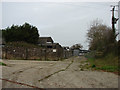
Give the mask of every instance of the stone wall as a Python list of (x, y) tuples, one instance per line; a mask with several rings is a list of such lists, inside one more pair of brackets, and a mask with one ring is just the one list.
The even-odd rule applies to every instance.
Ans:
[(72, 51), (70, 51), (64, 50), (63, 54), (64, 56), (62, 57), (67, 58), (68, 58), (72, 56), (73, 56), (73, 55)]

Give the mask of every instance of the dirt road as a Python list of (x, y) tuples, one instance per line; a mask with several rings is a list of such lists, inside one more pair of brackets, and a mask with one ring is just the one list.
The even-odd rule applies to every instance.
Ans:
[(7, 66), (3, 66), (2, 69), (2, 87), (5, 88), (117, 88), (118, 86), (118, 76), (112, 73), (96, 71), (87, 70), (83, 71), (81, 71), (80, 66), (82, 63), (80, 62), (85, 60), (85, 58), (83, 57), (72, 57), (72, 58), (64, 60), (65, 61), (36, 61), (18, 60), (4, 60), (3, 62), (7, 64)]

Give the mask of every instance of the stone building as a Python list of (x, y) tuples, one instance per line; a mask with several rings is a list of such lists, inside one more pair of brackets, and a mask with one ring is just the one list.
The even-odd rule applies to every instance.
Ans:
[(58, 43), (54, 43), (53, 39), (50, 37), (40, 37), (38, 43), (39, 46), (35, 47), (34, 45), (34, 47), (30, 47), (16, 46), (7, 46), (3, 47), (2, 52), (3, 50), (2, 57), (2, 58), (9, 59), (23, 59), (21, 60), (25, 59), (28, 60), (32, 59), (37, 60), (35, 59), (39, 60), (37, 59), (42, 60), (48, 60), (46, 61), (51, 60), (60, 60), (67, 57), (67, 58), (70, 57), (71, 54), (70, 53), (68, 50), (64, 50), (64, 48)]
[(54, 42), (52, 38), (50, 37), (39, 37), (38, 44), (39, 45), (43, 46), (46, 45), (53, 44)]
[[(46, 51), (46, 57), (50, 57), (49, 56), (52, 58), (53, 57), (57, 57), (57, 59), (62, 59), (63, 57), (63, 47), (58, 43), (54, 43), (53, 39), (50, 37), (40, 37), (38, 41), (38, 45), (39, 45), (43, 48), (44, 48), (45, 53)], [(54, 54), (55, 55), (52, 54), (53, 52)]]
[(72, 56), (73, 54), (72, 55), (72, 50), (69, 50), (71, 49), (67, 46), (63, 47), (64, 50), (63, 53), (64, 57), (63, 55), (64, 58), (68, 58)]

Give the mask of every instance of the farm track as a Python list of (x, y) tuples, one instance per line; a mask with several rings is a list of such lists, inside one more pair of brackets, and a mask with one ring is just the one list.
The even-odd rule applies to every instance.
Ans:
[(118, 86), (118, 76), (112, 73), (107, 72), (95, 71), (87, 70), (81, 71), (80, 67), (78, 67), (82, 64), (81, 62), (87, 60), (83, 57), (73, 57), (62, 61), (28, 61), (20, 60), (22, 61), (12, 60), (3, 60), (3, 62), (7, 64), (7, 66), (3, 66), (2, 69), (2, 78), (0, 78), (2, 81), (2, 87), (5, 88), (38, 88), (42, 90), (44, 88), (117, 88)]

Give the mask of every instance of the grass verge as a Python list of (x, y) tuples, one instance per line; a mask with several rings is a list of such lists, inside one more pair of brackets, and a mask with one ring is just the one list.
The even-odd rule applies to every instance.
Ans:
[(106, 57), (99, 58), (89, 57), (89, 53), (87, 56), (88, 62), (89, 62), (92, 69), (95, 70), (100, 70), (109, 72), (113, 72), (118, 74), (118, 72), (120, 69), (118, 66), (118, 56), (115, 55), (111, 53), (105, 56)]

